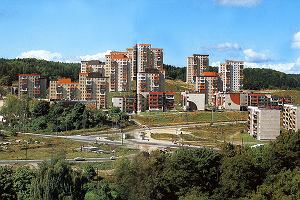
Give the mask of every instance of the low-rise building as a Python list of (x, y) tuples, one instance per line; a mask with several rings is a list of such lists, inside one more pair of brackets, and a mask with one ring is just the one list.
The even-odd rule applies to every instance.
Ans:
[(248, 131), (250, 135), (259, 140), (275, 140), (277, 136), (281, 135), (280, 134), (280, 110), (268, 109), (249, 106), (248, 109), (249, 113), (248, 120)]
[(182, 101), (182, 106), (184, 110), (195, 111), (201, 111), (205, 110), (205, 94), (201, 93), (195, 93), (183, 92), (181, 93)]
[(165, 111), (172, 110), (175, 108), (174, 103), (174, 97), (175, 93), (171, 92), (149, 92), (148, 99), (149, 112), (150, 111)]
[(232, 110), (236, 110), (240, 111), (247, 110), (248, 102), (248, 94), (246, 93), (238, 93), (240, 92), (235, 93), (231, 92), (233, 93), (219, 93), (215, 94), (215, 97), (216, 101), (215, 106), (219, 109)]
[(134, 96), (121, 96), (117, 97), (113, 97), (112, 100), (112, 106), (120, 108), (120, 110), (129, 113), (136, 113), (136, 97)]
[(296, 106), (288, 104), (283, 106), (283, 127), (288, 130), (292, 130), (296, 132), (300, 129), (300, 107), (298, 106)]
[(39, 74), (19, 74), (18, 95), (19, 97), (26, 96), (30, 98), (45, 98), (46, 96), (47, 80)]

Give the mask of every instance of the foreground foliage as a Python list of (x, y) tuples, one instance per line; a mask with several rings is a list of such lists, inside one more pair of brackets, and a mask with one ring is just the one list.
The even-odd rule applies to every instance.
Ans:
[(283, 134), (274, 142), (267, 147), (257, 148), (239, 148), (231, 144), (224, 144), (222, 150), (218, 152), (208, 149), (179, 149), (171, 153), (165, 153), (157, 151), (150, 153), (143, 152), (137, 155), (131, 160), (125, 158), (117, 161), (113, 177), (106, 178), (98, 176), (94, 168), (88, 165), (83, 169), (72, 169), (62, 156), (54, 157), (51, 161), (42, 163), (37, 170), (26, 168), (13, 169), (5, 167), (0, 167), (0, 199), (59, 199), (114, 200), (142, 200), (177, 199), (181, 200), (232, 199), (256, 200), (273, 199), (277, 200), (286, 199), (300, 199), (300, 148), (300, 133), (293, 133)]

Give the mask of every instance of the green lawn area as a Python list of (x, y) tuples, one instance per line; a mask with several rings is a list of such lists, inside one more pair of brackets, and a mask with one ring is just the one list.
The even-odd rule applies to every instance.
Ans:
[[(138, 115), (134, 115), (133, 118), (137, 120), (143, 124), (150, 126), (173, 125), (183, 124), (202, 123), (207, 123), (211, 122), (212, 116), (211, 118), (212, 114), (211, 112), (204, 111), (202, 112), (148, 112), (142, 113)], [(247, 120), (247, 112), (239, 112), (229, 111), (227, 112), (214, 112), (213, 115), (213, 122), (238, 121), (243, 120)]]
[[(103, 150), (110, 151), (115, 150), (115, 156), (122, 156), (136, 153), (139, 151), (135, 149), (129, 149), (124, 147), (112, 145), (99, 145), (91, 143), (81, 142), (67, 139), (59, 138), (44, 138), (32, 136), (24, 135), (18, 135), (20, 136), (6, 138), (6, 140), (12, 143), (4, 146), (8, 149), (1, 147), (0, 150), (0, 160), (15, 159), (26, 159), (26, 142), (23, 140), (32, 141), (27, 146), (27, 159), (48, 159), (59, 152), (66, 152), (66, 157), (71, 159), (77, 157), (82, 157), (86, 158), (93, 157), (109, 157), (113, 155), (113, 153), (109, 154), (106, 154), (90, 152), (77, 151), (76, 148), (80, 148), (82, 146), (96, 146)], [(21, 142), (17, 144), (16, 140), (21, 140)]]
[(185, 132), (189, 132), (191, 134), (180, 134), (178, 135), (166, 133), (159, 133), (151, 134), (151, 138), (170, 141), (176, 141), (184, 144), (185, 145), (191, 145), (211, 147), (220, 147), (224, 142), (228, 142), (236, 144), (251, 145), (262, 143), (269, 143), (265, 141), (264, 142), (256, 140), (249, 135), (246, 131), (246, 124), (242, 124), (238, 123), (239, 124), (223, 125), (217, 125), (209, 126), (211, 125), (203, 126), (199, 126), (191, 128), (186, 128), (180, 129)]

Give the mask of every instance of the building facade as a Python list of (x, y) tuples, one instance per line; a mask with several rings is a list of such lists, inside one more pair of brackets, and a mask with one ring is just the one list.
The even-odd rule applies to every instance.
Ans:
[(149, 106), (148, 110), (151, 111), (165, 111), (174, 110), (175, 108), (175, 104), (174, 97), (175, 93), (171, 92), (149, 92), (148, 97), (148, 106)]
[(215, 106), (219, 109), (231, 110), (246, 111), (248, 106), (248, 93), (243, 93), (235, 92), (237, 93), (231, 92), (232, 93), (227, 93), (221, 92), (223, 93), (217, 93), (215, 96), (216, 102)]
[(300, 128), (300, 107), (298, 106), (296, 106), (288, 104), (283, 106), (283, 125), (284, 129), (291, 130), (295, 131), (296, 133)]
[(99, 72), (103, 73), (104, 72), (105, 64), (105, 63), (98, 60), (91, 60), (89, 61), (81, 61), (81, 73), (88, 73), (95, 72)]
[(112, 100), (112, 106), (120, 108), (120, 110), (129, 113), (136, 113), (136, 97), (134, 96), (132, 96), (128, 95), (130, 96), (125, 96), (113, 97)]
[(196, 54), (192, 54), (194, 55), (188, 57), (187, 59), (186, 78), (186, 82), (189, 83), (195, 83), (197, 77), (201, 76), (205, 69), (205, 68), (209, 66), (209, 55)]
[(219, 73), (221, 78), (223, 89), (223, 91), (227, 92), (230, 91), (239, 91), (242, 89), (243, 85), (243, 77), (244, 61), (238, 61), (226, 60), (225, 63), (220, 64), (219, 69)]
[(108, 77), (105, 77), (103, 73), (97, 72), (94, 72), (90, 73), (80, 73), (79, 76), (79, 82), (80, 96), (82, 101), (95, 101), (96, 105), (96, 108), (101, 109), (105, 109), (108, 107), (107, 104), (108, 81)]
[(49, 88), (49, 99), (52, 100), (76, 100), (80, 99), (79, 84), (78, 82), (72, 82), (71, 78), (63, 78), (55, 81), (50, 81)]
[(19, 98), (23, 96), (26, 96), (30, 98), (46, 98), (47, 81), (46, 78), (41, 77), (40, 74), (19, 74), (18, 77), (19, 77), (18, 86), (18, 94)]
[(130, 79), (131, 71), (130, 73), (131, 67), (131, 62), (127, 55), (127, 52), (112, 52), (108, 55), (106, 55), (105, 77), (109, 77), (109, 91), (129, 91), (130, 87), (131, 77)]
[(205, 109), (205, 94), (201, 93), (192, 93), (185, 91), (187, 92), (181, 92), (182, 106), (185, 111), (204, 111)]
[(220, 79), (217, 72), (203, 72), (201, 76), (197, 76), (196, 78), (195, 91), (199, 93), (204, 93), (206, 96), (206, 104), (212, 106), (214, 106), (216, 100), (214, 95), (220, 91)]
[(160, 92), (164, 91), (164, 75), (157, 69), (148, 69), (144, 71), (146, 72), (139, 72), (137, 75), (137, 111), (140, 112), (145, 111), (148, 106), (144, 104), (146, 103), (148, 98), (149, 92)]
[(278, 110), (265, 109), (256, 107), (249, 106), (248, 109), (249, 113), (248, 120), (248, 131), (250, 135), (259, 140), (275, 140), (278, 135), (279, 137), (280, 133), (280, 111)]

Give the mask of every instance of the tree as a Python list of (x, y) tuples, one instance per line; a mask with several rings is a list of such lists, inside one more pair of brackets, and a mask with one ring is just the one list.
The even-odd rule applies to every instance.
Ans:
[(263, 170), (256, 162), (251, 152), (244, 152), (241, 154), (239, 154), (233, 157), (228, 157), (223, 160), (221, 168), (221, 175), (220, 179), (221, 191), (223, 198), (237, 198), (244, 197), (252, 192), (256, 187), (262, 183), (264, 176)]
[(293, 170), (284, 170), (279, 173), (280, 174), (272, 175), (268, 176), (265, 182), (260, 186), (258, 188), (257, 192), (252, 195), (251, 199), (254, 200), (263, 200), (272, 199), (276, 200), (287, 199), (300, 199), (300, 168), (296, 168)]
[(97, 185), (96, 189), (92, 190), (87, 192), (84, 199), (87, 200), (115, 200), (119, 199), (119, 197), (117, 193), (112, 186), (107, 180), (103, 180)]
[(165, 167), (166, 172), (165, 176), (168, 181), (173, 185), (171, 190), (176, 191), (179, 196), (186, 193), (193, 187), (197, 187), (200, 192), (204, 192), (211, 193), (218, 185), (219, 167), (220, 169), (221, 156), (217, 153), (211, 150), (205, 149), (179, 149), (174, 152), (167, 160), (166, 169)]
[(273, 142), (265, 149), (263, 157), (263, 163), (266, 170), (270, 174), (276, 174), (282, 170), (283, 169), (293, 169), (296, 167), (300, 167), (300, 132), (291, 132), (289, 133), (283, 133), (278, 137), (276, 141)]
[(92, 180), (94, 176), (95, 177), (97, 175), (95, 169), (90, 165), (86, 165), (84, 169), (84, 174), (87, 178), (88, 180)]
[(12, 200), (17, 199), (16, 191), (15, 191), (13, 183), (13, 170), (7, 167), (0, 167), (0, 199), (3, 200)]
[(39, 199), (50, 200), (55, 199), (60, 200), (68, 198), (69, 199), (83, 199), (84, 193), (81, 189), (84, 182), (81, 176), (73, 171), (68, 163), (60, 156), (59, 157), (55, 157), (49, 162), (44, 161), (44, 162), (40, 164), (36, 176), (32, 181), (31, 194), (31, 198), (35, 199)]
[(38, 100), (33, 102), (33, 106), (31, 111), (32, 117), (36, 118), (42, 116), (46, 116), (49, 112), (50, 106), (49, 102), (45, 101), (40, 101)]
[(16, 191), (18, 199), (19, 200), (29, 200), (30, 198), (30, 192), (31, 182), (34, 177), (34, 171), (30, 169), (27, 167), (18, 167), (16, 171), (13, 178), (14, 178), (14, 187)]

